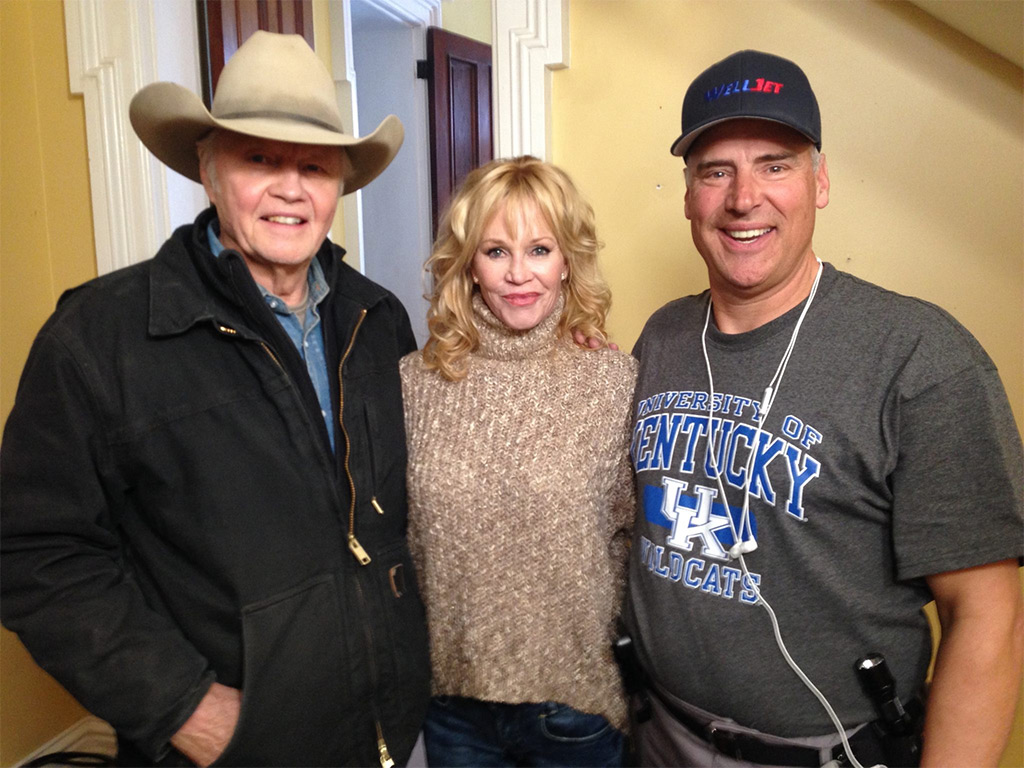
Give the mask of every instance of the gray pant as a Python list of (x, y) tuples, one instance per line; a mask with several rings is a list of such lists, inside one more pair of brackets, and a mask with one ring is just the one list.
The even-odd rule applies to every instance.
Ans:
[[(766, 743), (787, 746), (815, 747), (820, 749), (820, 766), (831, 761), (831, 750), (840, 740), (836, 733), (804, 738), (781, 738), (743, 727), (728, 719), (719, 717), (679, 700), (659, 688), (658, 694), (649, 694), (653, 714), (649, 721), (632, 724), (640, 766), (692, 766), (702, 768), (763, 768), (763, 764), (738, 760), (720, 753), (706, 740), (678, 721), (659, 699), (660, 695), (699, 721), (722, 731), (752, 736)], [(846, 731), (847, 738), (864, 726), (859, 726)]]

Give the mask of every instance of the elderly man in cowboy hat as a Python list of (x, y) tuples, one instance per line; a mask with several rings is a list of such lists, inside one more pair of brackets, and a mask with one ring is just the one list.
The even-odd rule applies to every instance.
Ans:
[(406, 547), (405, 444), (398, 360), (416, 345), (400, 301), (342, 262), (343, 251), (325, 239), (339, 198), (374, 180), (402, 144), (402, 125), (392, 116), (362, 140), (343, 132), (330, 75), (300, 37), (256, 33), (225, 66), (210, 113), (189, 90), (165, 82), (143, 88), (131, 104), (132, 123), (144, 143), (168, 166), (204, 184), (213, 206), (174, 234), (151, 260), (97, 279), (65, 294), (34, 344), (2, 444), (2, 616), (38, 661), (85, 705), (117, 728), (125, 761), (238, 765), (389, 765), (409, 758), (426, 705), (429, 674), (423, 611)]

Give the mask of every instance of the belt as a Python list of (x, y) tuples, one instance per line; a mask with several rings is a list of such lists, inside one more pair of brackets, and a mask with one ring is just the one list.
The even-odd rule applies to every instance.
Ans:
[[(734, 759), (758, 764), (814, 768), (822, 767), (821, 748), (807, 746), (774, 744), (764, 741), (753, 735), (717, 728), (713, 724), (705, 723), (666, 699), (657, 689), (648, 686), (647, 691), (654, 694), (658, 700), (680, 724), (710, 744), (719, 752)], [(848, 739), (854, 752), (859, 755), (863, 752), (876, 753), (878, 746), (878, 738), (873, 732), (873, 727), (869, 724), (859, 730)], [(832, 748), (832, 758), (840, 765), (850, 765), (841, 742)]]

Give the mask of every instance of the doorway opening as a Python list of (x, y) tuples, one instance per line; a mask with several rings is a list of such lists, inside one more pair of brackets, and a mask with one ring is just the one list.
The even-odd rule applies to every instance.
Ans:
[(361, 195), (361, 233), (360, 254), (364, 274), (395, 293), (407, 310), (419, 345), (427, 340), (424, 263), (431, 250), (431, 210), (429, 180), (429, 149), (426, 84), (417, 78), (417, 61), (425, 56), (426, 22), (371, 0), (351, 0), (351, 33), (354, 77), (353, 97), (357, 104), (359, 135), (370, 132), (387, 114), (396, 114), (405, 126), (405, 140), (402, 148), (388, 169), (371, 184), (356, 194)]

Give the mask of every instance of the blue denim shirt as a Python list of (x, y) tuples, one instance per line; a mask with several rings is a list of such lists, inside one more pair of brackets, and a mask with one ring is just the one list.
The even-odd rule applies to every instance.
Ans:
[[(332, 452), (334, 448), (333, 409), (323, 336), (319, 313), (319, 305), (330, 291), (318, 260), (313, 258), (308, 273), (308, 292), (309, 300), (305, 325), (289, 308), (283, 300), (257, 284), (262, 295), (293, 343), (304, 362), (319, 401), (321, 412), (326, 424)], [(219, 256), (224, 249), (214, 229), (214, 221), (207, 228), (209, 244), (214, 256)]]

